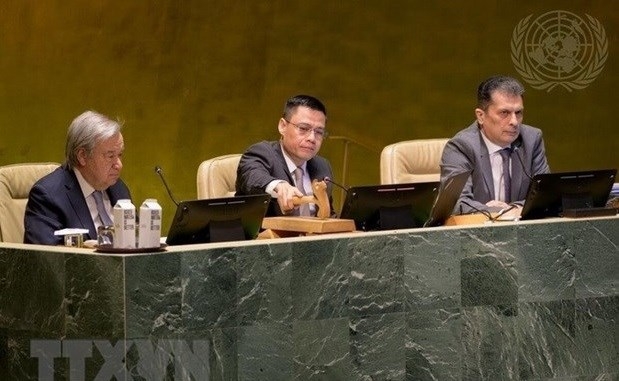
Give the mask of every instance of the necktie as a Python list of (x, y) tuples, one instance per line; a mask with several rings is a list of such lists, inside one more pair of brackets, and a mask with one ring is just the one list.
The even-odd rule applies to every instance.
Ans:
[(504, 202), (508, 203), (511, 202), (511, 186), (510, 163), (510, 158), (512, 151), (510, 147), (500, 150), (499, 152), (502, 158), (502, 166), (504, 189)]
[[(304, 196), (307, 194), (304, 188), (303, 183), (303, 169), (299, 167), (298, 167), (293, 171), (295, 178), (295, 183), (297, 187), (301, 192)], [(311, 215), (310, 211), (309, 206), (308, 204), (303, 204), (299, 206), (298, 216), (309, 216)]]
[(100, 191), (94, 191), (93, 196), (95, 200), (98, 213), (102, 223), (106, 226), (110, 226), (114, 224), (113, 223), (103, 204), (103, 199), (102, 192)]

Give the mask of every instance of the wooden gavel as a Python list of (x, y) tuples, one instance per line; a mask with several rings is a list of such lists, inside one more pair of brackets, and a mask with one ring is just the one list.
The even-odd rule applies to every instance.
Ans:
[(330, 217), (331, 213), (329, 200), (327, 194), (327, 186), (325, 181), (319, 181), (315, 179), (312, 182), (313, 196), (293, 197), (293, 204), (296, 206), (308, 203), (313, 203), (318, 206), (317, 217), (321, 219), (326, 219)]

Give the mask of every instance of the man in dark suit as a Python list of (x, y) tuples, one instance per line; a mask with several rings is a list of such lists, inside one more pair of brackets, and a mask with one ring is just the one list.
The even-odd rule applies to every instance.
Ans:
[(89, 233), (83, 239), (97, 239), (97, 226), (112, 224), (113, 220), (112, 208), (118, 199), (130, 199), (130, 191), (120, 178), (122, 167), (121, 159), (124, 149), (124, 142), (119, 123), (93, 111), (87, 111), (75, 118), (68, 129), (66, 148), (66, 162), (53, 172), (36, 182), (30, 192), (26, 208), (24, 224), (25, 228), (24, 243), (56, 245), (63, 243), (63, 237), (55, 236), (53, 232), (66, 228), (77, 228), (88, 229)]
[(510, 215), (514, 217), (518, 216), (527, 193), (531, 178), (536, 174), (549, 172), (541, 130), (521, 123), (523, 119), (523, 98), (524, 88), (516, 79), (503, 76), (495, 76), (483, 81), (478, 87), (476, 115), (476, 122), (456, 134), (445, 146), (441, 160), (441, 181), (447, 179), (458, 173), (471, 171), (471, 175), (465, 186), (455, 210), (456, 213), (470, 213), (478, 211), (499, 212), (515, 206)]
[[(312, 194), (311, 180), (322, 180), (326, 177), (332, 177), (331, 166), (327, 160), (317, 155), (323, 141), (327, 134), (326, 127), (327, 115), (325, 106), (316, 98), (306, 95), (298, 95), (289, 99), (286, 103), (283, 114), (278, 123), (280, 141), (263, 141), (253, 145), (243, 154), (237, 170), (236, 195), (267, 193), (271, 195), (272, 199), (266, 214), (267, 216), (296, 215), (316, 215), (317, 205), (313, 204), (297, 207), (293, 203), (293, 198), (304, 196), (302, 188), (308, 196)], [(331, 191), (331, 184), (327, 182), (327, 194), (333, 211)]]

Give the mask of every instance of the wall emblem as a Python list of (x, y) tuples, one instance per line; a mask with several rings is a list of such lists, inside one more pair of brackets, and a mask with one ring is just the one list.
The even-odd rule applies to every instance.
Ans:
[(522, 19), (513, 30), (511, 45), (511, 57), (516, 69), (526, 82), (536, 89), (550, 91), (557, 87), (563, 87), (569, 91), (583, 89), (593, 82), (601, 72), (608, 57), (608, 43), (605, 31), (601, 23), (590, 15), (586, 15), (586, 20), (573, 13), (561, 10), (557, 10), (545, 13), (531, 21), (532, 14)]

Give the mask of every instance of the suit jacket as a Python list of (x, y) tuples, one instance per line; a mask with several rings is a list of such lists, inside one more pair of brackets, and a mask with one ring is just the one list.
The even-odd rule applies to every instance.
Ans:
[[(493, 212), (500, 210), (500, 208), (492, 208), (485, 205), (488, 201), (496, 199), (493, 183), (491, 164), (488, 151), (476, 121), (465, 129), (457, 133), (445, 146), (441, 160), (441, 181), (461, 172), (471, 171), (471, 175), (465, 186), (454, 211), (456, 214), (474, 212), (478, 209)], [(511, 199), (520, 204), (524, 203), (531, 179), (535, 174), (550, 172), (545, 153), (545, 149), (541, 129), (522, 124), (520, 128), (520, 135), (512, 145), (515, 150), (512, 154), (511, 169), (512, 188)]]
[[(66, 228), (81, 228), (90, 230), (88, 234), (84, 239), (97, 239), (97, 233), (84, 196), (74, 171), (63, 165), (48, 175), (36, 182), (30, 192), (26, 207), (24, 223), (25, 227), (24, 243), (56, 245), (63, 243), (63, 237), (54, 235), (54, 231)], [(130, 192), (122, 180), (118, 180), (115, 184), (106, 190), (113, 206), (118, 199), (130, 199)]]
[[(236, 189), (236, 195), (248, 195), (265, 193), (266, 186), (272, 181), (277, 180), (284, 180), (291, 184), (295, 184), (288, 170), (279, 141), (262, 141), (251, 146), (242, 156), (237, 170)], [(324, 157), (316, 156), (307, 162), (307, 169), (310, 179), (322, 180), (326, 177), (332, 177), (332, 171), (329, 163)], [(283, 214), (276, 199), (272, 198), (267, 211), (266, 216), (281, 216)], [(331, 215), (334, 215), (331, 184), (327, 182), (327, 192), (331, 208)]]

